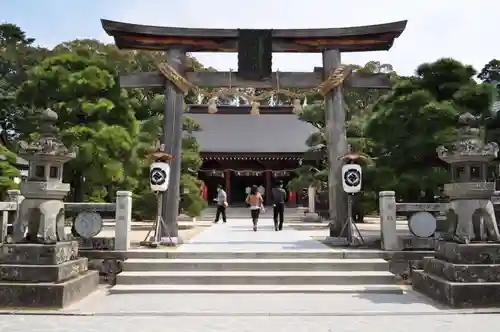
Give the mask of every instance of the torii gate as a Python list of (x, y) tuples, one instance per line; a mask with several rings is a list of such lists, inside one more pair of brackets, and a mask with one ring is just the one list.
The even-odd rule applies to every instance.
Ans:
[[(277, 76), (274, 72), (270, 78), (258, 80), (245, 79), (236, 73), (224, 72), (185, 72), (185, 56), (187, 52), (237, 52), (241, 29), (203, 29), (149, 26), (105, 20), (101, 20), (104, 30), (113, 37), (118, 48), (123, 49), (166, 51), (168, 67), (162, 66), (158, 72), (151, 72), (128, 74), (120, 77), (121, 88), (141, 88), (164, 87), (166, 100), (164, 109), (163, 140), (168, 153), (176, 157), (171, 163), (171, 177), (168, 191), (163, 200), (162, 216), (169, 227), (170, 235), (174, 238), (178, 238), (177, 214), (178, 212), (181, 160), (182, 119), (184, 110), (183, 95), (191, 85), (203, 88), (220, 88), (224, 87), (241, 88), (277, 88)], [(346, 132), (346, 116), (344, 108), (343, 85), (359, 88), (389, 89), (391, 85), (388, 75), (380, 74), (348, 73), (341, 64), (341, 53), (388, 50), (392, 47), (394, 41), (405, 29), (407, 20), (385, 24), (354, 27), (322, 29), (279, 29), (265, 31), (271, 35), (273, 52), (289, 52), (322, 53), (323, 69), (310, 72), (279, 72), (279, 87), (307, 89), (320, 87), (325, 98), (326, 135), (330, 167), (329, 172), (329, 208), (332, 221), (330, 231), (331, 236), (337, 236), (347, 218), (346, 194), (342, 191), (341, 176), (342, 158), (348, 151)]]

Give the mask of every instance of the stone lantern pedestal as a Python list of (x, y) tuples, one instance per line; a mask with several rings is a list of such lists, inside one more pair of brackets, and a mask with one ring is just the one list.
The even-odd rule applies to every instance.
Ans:
[(435, 258), (424, 258), (423, 269), (412, 272), (412, 285), (414, 289), (442, 303), (459, 308), (500, 306), (500, 236), (491, 198), (495, 189), (495, 183), (487, 180), (488, 166), (497, 156), (500, 147), (495, 143), (483, 143), (478, 126), (479, 119), (467, 112), (460, 117), (461, 128), (458, 141), (449, 147), (439, 147), (437, 152), (440, 159), (450, 164), (452, 175), (452, 183), (446, 184), (444, 189), (446, 194), (450, 199), (446, 212), (448, 223), (454, 225), (455, 232), (445, 240), (440, 240), (437, 245)]
[(30, 162), (28, 181), (21, 183), (21, 194), (25, 197), (19, 208), (18, 218), (13, 225), (13, 243), (0, 244), (0, 307), (32, 307), (61, 308), (86, 296), (97, 288), (99, 280), (97, 271), (88, 271), (87, 258), (78, 258), (78, 243), (65, 233), (64, 224), (65, 219), (63, 199), (70, 190), (70, 186), (62, 181), (63, 164), (75, 157), (75, 153), (68, 149), (56, 137), (56, 129), (54, 124), (57, 120), (57, 114), (49, 109), (41, 114), (40, 138), (29, 144), (22, 144), (21, 156)]

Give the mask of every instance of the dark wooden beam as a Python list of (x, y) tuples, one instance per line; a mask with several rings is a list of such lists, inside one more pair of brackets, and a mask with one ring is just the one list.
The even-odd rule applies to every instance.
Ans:
[[(228, 87), (231, 80), (231, 87), (238, 88), (248, 87), (259, 88), (277, 88), (277, 80), (276, 73), (273, 73), (273, 77), (269, 79), (260, 81), (252, 81), (239, 78), (237, 73), (221, 72), (188, 72), (186, 74), (188, 81), (201, 88), (211, 88)], [(279, 72), (279, 84), (280, 88), (295, 88), (304, 89), (313, 88), (319, 85), (323, 80), (321, 72)], [(163, 87), (165, 83), (165, 78), (158, 72), (147, 72), (145, 73), (137, 73), (122, 75), (120, 78), (120, 84), (122, 88), (146, 88)], [(368, 88), (387, 89), (391, 88), (391, 82), (388, 74), (372, 74), (353, 72), (351, 76), (345, 82), (346, 86), (357, 88)]]
[[(200, 29), (141, 25), (107, 20), (101, 20), (102, 25), (107, 34), (114, 37), (116, 45), (123, 49), (164, 50), (181, 46), (186, 52), (234, 52), (237, 48), (239, 34), (238, 29)], [(340, 28), (314, 29), (272, 29), (273, 52), (320, 52), (329, 48), (334, 48), (344, 52), (387, 50), (391, 47), (395, 39), (400, 36), (406, 27), (407, 21), (400, 21), (383, 24)]]
[[(293, 112), (293, 107), (289, 105), (271, 106), (263, 105), (259, 106), (260, 114), (263, 115), (275, 114), (284, 115), (295, 115)], [(251, 111), (251, 106), (247, 105), (236, 106), (228, 105), (221, 105), (217, 106), (217, 115), (226, 114), (232, 114), (249, 115)], [(187, 105), (187, 109), (185, 112), (185, 117), (193, 114), (208, 114), (208, 106), (205, 104), (196, 104), (192, 105)], [(196, 119), (193, 120), (196, 122)]]
[(298, 152), (294, 153), (257, 153), (247, 152), (243, 153), (239, 152), (205, 152), (201, 151), (200, 153), (202, 157), (207, 159), (214, 160), (217, 158), (237, 158), (240, 160), (246, 160), (243, 158), (253, 158), (266, 160), (281, 159), (294, 160), (298, 160), (304, 158), (305, 153)]
[[(141, 35), (156, 36), (172, 36), (186, 38), (206, 38), (211, 39), (216, 38), (233, 39), (237, 39), (239, 34), (237, 29), (208, 29), (192, 28), (170, 27), (142, 25), (101, 19), (102, 26), (107, 33), (112, 36), (118, 34), (129, 33)], [(305, 29), (273, 29), (272, 34), (273, 38), (302, 38), (359, 36), (378, 33), (393, 32), (401, 34), (406, 27), (407, 21), (398, 21), (383, 24), (335, 28)]]
[[(318, 53), (325, 49), (337, 49), (342, 52), (357, 52), (389, 50), (393, 46), (394, 39), (391, 34), (383, 34), (353, 38), (345, 37), (334, 39), (300, 39), (278, 40), (273, 41), (272, 46), (273, 53)], [(156, 51), (163, 51), (174, 48), (181, 48), (191, 53), (196, 52), (238, 52), (238, 40), (209, 41), (211, 40), (192, 39), (188, 40), (176, 37), (156, 37), (116, 36), (114, 38), (116, 46), (120, 49)]]

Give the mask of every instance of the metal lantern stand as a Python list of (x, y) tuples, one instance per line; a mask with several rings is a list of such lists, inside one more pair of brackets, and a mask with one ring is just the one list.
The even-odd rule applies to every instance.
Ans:
[[(355, 246), (362, 245), (365, 243), (360, 231), (353, 219), (352, 209), (353, 203), (353, 198), (354, 194), (348, 194), (347, 200), (348, 206), (348, 215), (347, 219), (342, 228), (340, 234), (343, 234), (347, 229), (347, 246)], [(356, 233), (356, 234), (353, 234), (353, 230)], [(357, 233), (358, 237), (356, 237)]]
[[(156, 191), (155, 194), (157, 198), (157, 211), (155, 220), (152, 226), (149, 230), (143, 241), (139, 242), (141, 247), (157, 248), (160, 244), (161, 228), (162, 227), (166, 230), (169, 241), (168, 246), (175, 246), (174, 242), (171, 236), (170, 229), (161, 215), (162, 213), (162, 196), (167, 192), (160, 192)], [(172, 160), (174, 157), (162, 151), (157, 151), (151, 154), (151, 159), (155, 162), (166, 162)], [(159, 150), (163, 149), (162, 146)]]

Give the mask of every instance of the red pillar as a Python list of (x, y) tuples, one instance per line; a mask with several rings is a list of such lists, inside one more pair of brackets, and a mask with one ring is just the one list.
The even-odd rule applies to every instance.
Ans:
[(291, 190), (288, 194), (288, 206), (291, 207), (296, 207), (297, 205), (297, 193), (295, 192), (291, 192)]

